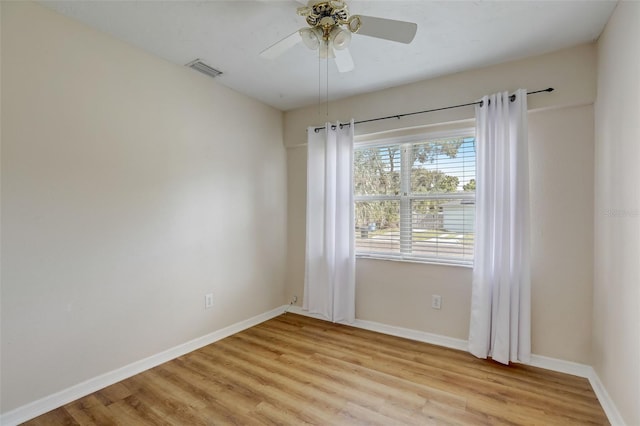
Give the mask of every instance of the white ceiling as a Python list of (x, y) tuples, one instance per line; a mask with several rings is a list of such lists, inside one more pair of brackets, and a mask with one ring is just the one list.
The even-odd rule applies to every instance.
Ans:
[[(350, 47), (356, 66), (355, 71), (339, 74), (332, 60), (329, 64), (329, 92), (330, 100), (548, 52), (596, 40), (616, 5), (615, 1), (359, 1), (347, 1), (351, 13), (415, 22), (419, 25), (416, 39), (408, 45), (362, 36), (354, 35)], [(294, 1), (215, 1), (122, 1), (80, 0), (67, 1), (45, 0), (41, 4), (182, 66), (197, 57), (225, 73), (217, 78), (218, 82), (282, 110), (318, 103), (319, 92), (319, 61), (315, 52), (308, 50), (300, 43), (275, 60), (260, 59), (259, 53), (270, 45), (306, 25), (304, 18), (297, 16), (295, 9), (301, 5)]]

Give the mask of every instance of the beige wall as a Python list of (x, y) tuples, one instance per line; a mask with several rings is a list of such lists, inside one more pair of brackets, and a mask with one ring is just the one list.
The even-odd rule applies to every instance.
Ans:
[[(356, 318), (418, 330), (459, 339), (467, 340), (470, 311), (470, 298), (471, 268), (440, 265), (425, 265), (418, 263), (391, 261), (383, 261), (371, 259), (359, 259), (356, 263)], [(442, 310), (431, 309), (431, 294), (442, 295)]]
[[(532, 333), (534, 353), (587, 364), (591, 362), (591, 329), (593, 237), (593, 102), (595, 98), (596, 58), (594, 45), (585, 45), (542, 56), (452, 75), (337, 101), (329, 106), (331, 120), (364, 119), (469, 102), (489, 93), (522, 87), (533, 90), (554, 86), (557, 92), (529, 97), (530, 115), (531, 179), (533, 250)], [(356, 318), (464, 339), (468, 336), (471, 272), (469, 268), (359, 259), (357, 263)], [(285, 117), (285, 143), (287, 147), (288, 185), (288, 228), (287, 297), (302, 296), (304, 275), (306, 166), (305, 127), (326, 121), (315, 106), (286, 112)], [(402, 127), (423, 126), (473, 119), (473, 108), (462, 108), (444, 112), (381, 122), (357, 127), (356, 133), (360, 135)], [(435, 311), (430, 308), (431, 293), (443, 295), (443, 310)]]
[[(2, 319), (2, 412), (6, 412), (60, 390), (282, 305), (286, 244), (286, 164), (282, 130), (282, 113), (223, 87), (195, 71), (163, 61), (34, 4), (23, 2), (1, 2), (2, 12)], [(214, 293), (214, 309), (204, 310), (204, 294)]]
[(640, 107), (640, 3), (624, 1), (619, 3), (598, 43), (598, 95), (596, 105), (595, 237), (594, 320), (594, 367), (618, 409), (628, 425), (640, 425), (640, 320)]
[[(306, 144), (306, 126), (320, 125), (328, 121), (355, 119), (359, 120), (442, 107), (470, 102), (490, 93), (523, 87), (529, 90), (536, 90), (554, 86), (557, 90), (551, 94), (537, 95), (529, 98), (528, 105), (530, 110), (578, 105), (593, 104), (596, 93), (596, 53), (594, 45), (584, 45), (524, 60), (506, 63), (484, 68), (450, 75), (344, 99), (331, 103), (327, 117), (325, 104), (320, 107), (315, 105), (286, 112), (284, 128), (285, 143), (288, 148)], [(360, 135), (406, 127), (421, 126), (473, 118), (474, 111), (472, 107), (467, 107), (408, 117), (404, 117), (400, 120), (390, 120), (367, 123), (357, 127), (356, 134)]]
[(593, 247), (593, 215), (594, 121), (592, 104), (567, 108), (538, 111), (529, 114), (531, 230), (532, 260), (532, 349), (535, 354), (590, 364), (592, 323)]

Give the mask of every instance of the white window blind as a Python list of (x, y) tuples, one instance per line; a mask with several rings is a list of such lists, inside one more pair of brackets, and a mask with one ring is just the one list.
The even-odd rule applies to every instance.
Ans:
[(354, 169), (356, 252), (357, 256), (366, 256), (447, 263), (472, 264), (475, 218), (475, 139), (472, 132), (467, 134), (434, 138), (424, 137), (418, 140), (396, 140), (357, 146), (354, 152)]

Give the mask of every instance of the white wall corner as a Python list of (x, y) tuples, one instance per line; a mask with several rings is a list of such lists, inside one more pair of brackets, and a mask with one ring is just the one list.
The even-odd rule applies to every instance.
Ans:
[(159, 353), (96, 377), (17, 408), (0, 416), (0, 426), (13, 426), (24, 422), (116, 383), (159, 365), (237, 333), (280, 315), (283, 313), (283, 307), (278, 307), (269, 311), (231, 325), (201, 337), (192, 340)]

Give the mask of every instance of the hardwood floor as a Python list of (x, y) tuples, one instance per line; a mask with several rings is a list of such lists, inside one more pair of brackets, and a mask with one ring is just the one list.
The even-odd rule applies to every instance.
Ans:
[(587, 379), (521, 365), (505, 366), (491, 361), (479, 360), (467, 353), (317, 320), (289, 313), (285, 314), (123, 381), (32, 420), (26, 425), (227, 425), (301, 425), (485, 425), (489, 424), (564, 425), (608, 424), (606, 417)]

